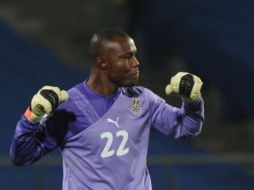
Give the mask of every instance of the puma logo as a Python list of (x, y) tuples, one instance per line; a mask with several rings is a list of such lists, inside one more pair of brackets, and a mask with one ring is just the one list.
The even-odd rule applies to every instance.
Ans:
[(118, 116), (115, 122), (113, 119), (109, 118), (107, 118), (107, 122), (110, 123), (111, 123), (115, 125), (119, 128), (120, 128), (118, 124), (118, 122), (120, 118)]

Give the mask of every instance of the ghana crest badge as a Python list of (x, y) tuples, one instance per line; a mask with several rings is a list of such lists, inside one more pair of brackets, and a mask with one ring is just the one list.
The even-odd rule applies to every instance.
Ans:
[(142, 107), (141, 109), (139, 102), (139, 98), (135, 98), (134, 97), (133, 102), (131, 106), (131, 111), (134, 115), (138, 116), (141, 115), (142, 111)]

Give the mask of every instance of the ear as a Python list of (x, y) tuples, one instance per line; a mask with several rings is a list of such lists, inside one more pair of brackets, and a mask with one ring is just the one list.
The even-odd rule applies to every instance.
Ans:
[(105, 57), (97, 57), (96, 60), (96, 64), (98, 68), (104, 71), (106, 70), (107, 66), (107, 61)]

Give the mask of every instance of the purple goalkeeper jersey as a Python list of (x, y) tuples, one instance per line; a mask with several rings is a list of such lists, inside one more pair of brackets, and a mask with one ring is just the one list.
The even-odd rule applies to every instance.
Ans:
[(18, 122), (12, 143), (11, 150), (11, 157), (15, 165), (26, 165), (35, 162), (44, 155), (59, 146), (62, 150), (63, 164), (63, 190), (151, 190), (152, 188), (146, 160), (148, 148), (149, 134), (152, 127), (169, 136), (176, 138), (195, 136), (200, 133), (204, 117), (204, 106), (202, 98), (199, 102), (191, 104), (183, 104), (181, 108), (177, 108), (166, 104), (164, 100), (149, 90), (143, 87), (119, 88), (118, 92), (112, 97), (103, 97), (90, 91), (84, 83), (81, 83), (69, 90), (69, 97), (68, 101), (60, 105), (56, 111), (44, 122), (40, 124), (33, 124), (27, 121), (24, 117)]

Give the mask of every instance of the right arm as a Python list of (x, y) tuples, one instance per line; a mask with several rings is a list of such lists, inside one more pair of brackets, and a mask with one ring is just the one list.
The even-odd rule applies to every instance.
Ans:
[[(32, 99), (31, 104), (25, 113), (17, 124), (14, 135), (12, 141), (10, 151), (10, 156), (12, 161), (14, 165), (27, 165), (32, 163), (36, 161), (49, 152), (56, 148), (59, 142), (57, 143), (58, 138), (54, 138), (52, 134), (57, 134), (54, 129), (54, 124), (56, 127), (56, 122), (53, 120), (60, 117), (54, 117), (48, 120), (53, 122), (45, 122), (42, 125), (40, 121), (45, 114), (50, 115), (57, 107), (61, 103), (62, 103), (68, 99), (68, 93), (56, 87), (45, 86), (34, 95)], [(54, 113), (53, 115), (60, 115)]]
[(11, 159), (13, 164), (19, 166), (24, 166), (33, 163), (49, 152), (53, 150), (57, 147), (57, 143), (55, 139), (56, 138), (51, 137), (48, 131), (48, 129), (45, 125), (41, 125), (38, 123), (32, 123), (28, 120), (27, 120), (25, 116), (22, 116), (16, 127), (11, 144), (10, 153), (10, 157)]

